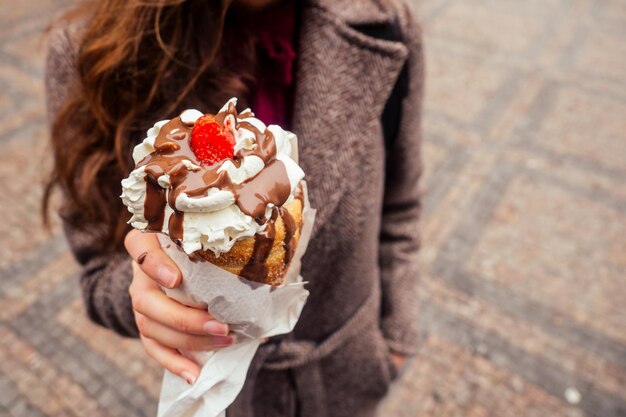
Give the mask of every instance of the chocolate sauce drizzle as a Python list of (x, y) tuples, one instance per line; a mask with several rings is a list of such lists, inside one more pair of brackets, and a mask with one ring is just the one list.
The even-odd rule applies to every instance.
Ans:
[(267, 275), (267, 268), (266, 261), (270, 253), (274, 243), (275, 235), (275, 223), (278, 211), (275, 207), (267, 224), (265, 231), (256, 235), (255, 238), (255, 242), (252, 255), (249, 260), (240, 273), (241, 276), (256, 281)]
[[(178, 196), (183, 192), (192, 198), (204, 197), (212, 187), (230, 191), (234, 195), (235, 203), (244, 214), (251, 216), (259, 225), (268, 222), (264, 232), (256, 235), (253, 254), (240, 275), (257, 282), (267, 274), (265, 263), (273, 245), (275, 234), (275, 222), (279, 214), (285, 225), (285, 264), (290, 261), (295, 248), (293, 236), (297, 228), (292, 217), (282, 206), (289, 197), (291, 186), (284, 163), (276, 158), (276, 144), (272, 133), (266, 129), (263, 133), (244, 118), (253, 116), (252, 112), (244, 112), (240, 116), (243, 120), (238, 120), (238, 114), (232, 102), (227, 109), (214, 116), (223, 127), (231, 114), (236, 124), (235, 129), (243, 128), (255, 133), (255, 145), (250, 149), (240, 149), (232, 159), (227, 159), (206, 167), (197, 159), (190, 146), (192, 126), (184, 124), (178, 116), (162, 126), (154, 144), (155, 151), (138, 163), (137, 167), (145, 166), (147, 187), (144, 209), (144, 215), (148, 223), (147, 229), (153, 231), (163, 231), (166, 204), (174, 211), (168, 222), (168, 230), (171, 239), (180, 244), (184, 233), (184, 212), (177, 209), (175, 203)], [(239, 184), (233, 183), (226, 170), (218, 172), (224, 163), (229, 160), (239, 168), (243, 157), (254, 155), (263, 160), (265, 167), (255, 176)], [(168, 193), (158, 182), (159, 178), (165, 174), (169, 175), (170, 188)], [(275, 206), (270, 219), (265, 219), (266, 208), (269, 203)], [(184, 161), (189, 161), (200, 169), (189, 170)]]
[(285, 236), (283, 242), (283, 246), (285, 251), (284, 262), (285, 266), (289, 264), (292, 258), (295, 251), (296, 242), (293, 238), (297, 228), (295, 221), (289, 212), (285, 208), (281, 207), (278, 210), (282, 219), (284, 227), (285, 232)]

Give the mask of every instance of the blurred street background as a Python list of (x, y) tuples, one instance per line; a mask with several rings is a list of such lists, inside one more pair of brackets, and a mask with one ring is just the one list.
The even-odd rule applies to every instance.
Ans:
[[(626, 4), (625, 0), (413, 0), (423, 24), (428, 62), (424, 125), (425, 205), (420, 306), (423, 332), (419, 352), (383, 403), (380, 416), (480, 417), (485, 416), (626, 417)], [(0, 417), (154, 416), (162, 371), (146, 357), (139, 342), (121, 338), (90, 323), (84, 313), (77, 280), (77, 268), (57, 226), (51, 235), (43, 232), (39, 222), (40, 184), (49, 162), (43, 92), (43, 29), (72, 2), (59, 0), (1, 0), (0, 5), (0, 176), (2, 180), (0, 233), (3, 243), (0, 253)]]

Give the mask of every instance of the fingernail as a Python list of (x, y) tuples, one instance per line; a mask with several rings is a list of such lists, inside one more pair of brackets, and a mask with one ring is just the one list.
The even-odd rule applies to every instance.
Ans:
[(192, 385), (195, 383), (196, 379), (196, 377), (191, 373), (187, 371), (183, 371), (181, 374), (182, 378), (189, 384)]
[(208, 321), (203, 325), (203, 330), (208, 334), (213, 335), (224, 336), (228, 335), (228, 327), (227, 325), (214, 320)]
[(232, 345), (234, 341), (234, 337), (232, 336), (219, 336), (221, 337), (216, 337), (213, 341), (214, 345), (217, 346), (227, 346)]
[(137, 259), (137, 263), (140, 265), (143, 264), (148, 253), (149, 252), (143, 252), (142, 255), (141, 253)]
[(158, 268), (157, 273), (155, 279), (163, 286), (170, 288), (174, 285), (177, 279), (177, 274), (176, 270), (172, 267), (168, 265), (163, 265)]

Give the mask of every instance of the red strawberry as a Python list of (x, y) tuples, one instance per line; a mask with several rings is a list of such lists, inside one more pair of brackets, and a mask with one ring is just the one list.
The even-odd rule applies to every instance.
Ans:
[(205, 115), (196, 120), (191, 135), (190, 146), (195, 155), (202, 164), (207, 165), (211, 165), (226, 158), (233, 158), (235, 141), (232, 133), (228, 131), (220, 124), (215, 119), (213, 115)]

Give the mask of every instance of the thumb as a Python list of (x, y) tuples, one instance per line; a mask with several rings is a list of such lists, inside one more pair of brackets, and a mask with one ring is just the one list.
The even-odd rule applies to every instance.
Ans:
[(167, 288), (175, 288), (180, 284), (182, 277), (180, 270), (172, 260), (162, 249), (158, 239), (155, 233), (144, 233), (134, 229), (127, 234), (124, 244), (127, 250), (130, 255), (136, 262), (143, 272), (159, 284)]

